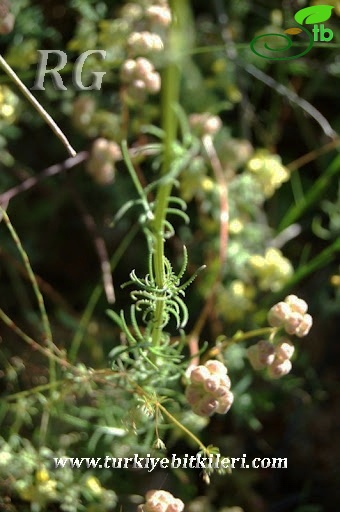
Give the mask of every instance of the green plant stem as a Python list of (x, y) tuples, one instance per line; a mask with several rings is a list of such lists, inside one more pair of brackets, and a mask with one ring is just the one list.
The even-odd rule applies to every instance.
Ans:
[[(162, 175), (166, 175), (170, 170), (172, 159), (173, 145), (176, 140), (177, 130), (177, 119), (174, 106), (179, 102), (180, 78), (180, 63), (178, 59), (178, 50), (184, 34), (185, 14), (186, 0), (174, 0), (171, 5), (174, 21), (170, 29), (168, 46), (167, 50), (168, 62), (162, 77), (162, 128), (165, 134), (164, 145), (164, 154), (162, 171)], [(172, 183), (162, 183), (159, 187), (156, 198), (153, 228), (154, 241), (153, 252), (153, 264), (156, 284), (159, 288), (163, 288), (165, 279), (164, 262), (164, 224), (166, 217), (166, 213), (172, 188)], [(156, 305), (154, 324), (152, 331), (152, 342), (154, 346), (159, 346), (161, 338), (164, 308), (164, 301), (158, 301)]]
[(10, 78), (17, 86), (26, 98), (33, 106), (38, 112), (44, 120), (50, 127), (54, 133), (59, 139), (66, 148), (68, 152), (72, 157), (76, 156), (76, 152), (70, 144), (68, 140), (62, 131), (56, 123), (31, 93), (13, 70), (7, 63), (5, 59), (0, 55), (0, 66)]
[[(10, 317), (8, 317), (4, 311), (0, 307), (0, 319), (11, 329), (24, 341), (34, 350), (39, 352), (46, 356), (50, 361), (52, 360), (59, 363), (63, 367), (71, 367), (71, 366), (66, 359), (63, 359), (52, 352), (47, 348), (41, 345), (31, 338), (25, 333), (12, 321)], [(54, 382), (50, 382), (50, 384), (54, 385)]]
[(145, 210), (146, 214), (150, 214), (150, 207), (145, 193), (139, 180), (135, 170), (132, 164), (128, 149), (126, 139), (122, 143), (122, 153), (123, 157), (131, 178), (141, 199), (143, 205)]
[(9, 402), (18, 400), (35, 394), (42, 393), (45, 391), (50, 391), (51, 388), (55, 389), (56, 388), (60, 386), (64, 386), (65, 384), (65, 380), (61, 380), (53, 383), (53, 386), (51, 383), (47, 384), (40, 385), (30, 389), (25, 390), (15, 393), (8, 395), (2, 398), (3, 401)]
[(37, 300), (38, 305), (40, 312), (46, 344), (49, 350), (49, 374), (51, 383), (55, 382), (56, 378), (56, 372), (55, 361), (52, 356), (54, 352), (54, 345), (50, 326), (47, 314), (43, 297), (41, 293), (27, 254), (23, 247), (19, 238), (5, 210), (0, 207), (0, 212), (16, 246), (20, 254)]
[(262, 328), (256, 329), (246, 332), (246, 333), (242, 332), (238, 332), (227, 342), (231, 343), (237, 343), (254, 337), (263, 336), (267, 335), (272, 333), (273, 329), (277, 329), (276, 328), (270, 327), (266, 327)]
[(315, 204), (322, 196), (331, 183), (333, 178), (340, 173), (340, 155), (337, 155), (329, 166), (316, 182), (314, 184), (306, 194), (304, 199), (300, 201), (291, 208), (284, 217), (281, 222), (278, 229), (280, 232), (299, 219), (303, 213)]
[(209, 456), (210, 454), (209, 450), (208, 449), (200, 440), (197, 436), (196, 436), (171, 414), (161, 403), (157, 402), (156, 401), (155, 406), (159, 409), (160, 409), (165, 416), (175, 425), (181, 430), (196, 443), (203, 452), (205, 454)]
[(266, 336), (271, 334), (275, 331), (277, 331), (277, 328), (269, 327), (265, 327), (263, 328), (256, 329), (246, 332), (238, 331), (233, 337), (229, 338), (223, 336), (217, 340), (218, 344), (210, 349), (204, 356), (203, 361), (204, 362), (218, 355), (225, 349), (231, 345), (242, 342), (242, 341), (260, 336)]

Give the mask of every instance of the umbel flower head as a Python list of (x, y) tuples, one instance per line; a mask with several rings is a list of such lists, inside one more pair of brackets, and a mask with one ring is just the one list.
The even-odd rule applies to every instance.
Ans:
[(289, 260), (283, 256), (281, 251), (275, 248), (268, 248), (263, 256), (255, 254), (249, 257), (248, 264), (257, 278), (259, 286), (261, 290), (270, 290), (275, 291), (280, 289), (286, 283), (293, 273), (293, 268)]
[(306, 302), (295, 295), (289, 295), (282, 301), (274, 305), (270, 310), (268, 314), (268, 322), (273, 327), (283, 327), (288, 334), (295, 335), (299, 337), (305, 337), (309, 332), (313, 323), (311, 315), (307, 314), (308, 307)]
[(0, 33), (1, 35), (5, 35), (9, 33), (13, 30), (15, 19), (14, 15), (10, 12), (10, 2), (7, 0), (0, 0)]
[[(270, 378), (275, 379), (279, 378), (289, 373), (292, 367), (291, 360), (295, 350), (294, 346), (288, 338), (281, 338), (275, 341), (262, 340), (247, 349), (247, 356), (253, 368), (257, 370), (267, 369), (267, 374)], [(289, 334), (294, 334), (300, 338), (307, 335), (312, 325), (312, 319), (311, 315), (307, 314), (308, 307), (306, 302), (295, 295), (289, 295), (282, 301), (274, 305), (270, 310), (268, 314), (268, 320), (270, 325), (274, 328), (283, 328)]]
[(147, 18), (149, 18), (152, 22), (153, 23), (159, 25), (163, 27), (168, 27), (171, 22), (171, 13), (170, 8), (166, 5), (152, 5), (147, 8), (146, 13)]
[(277, 155), (268, 154), (268, 152), (259, 150), (252, 156), (247, 165), (248, 170), (251, 172), (261, 186), (265, 197), (271, 197), (274, 193), (282, 184), (282, 183), (287, 181), (290, 177), (288, 169), (282, 165), (281, 158)]
[(174, 497), (170, 492), (161, 490), (151, 490), (146, 493), (146, 503), (138, 506), (137, 512), (182, 512), (184, 508), (184, 503), (179, 499)]
[(98, 184), (108, 184), (113, 181), (115, 172), (115, 162), (121, 158), (121, 151), (117, 143), (113, 142), (101, 137), (95, 140), (92, 147), (89, 159), (87, 163), (87, 171)]
[(157, 73), (151, 61), (143, 57), (138, 57), (136, 60), (132, 59), (127, 59), (123, 64), (121, 70), (121, 79), (128, 86), (127, 93), (135, 99), (144, 100), (147, 93), (154, 94), (160, 91), (161, 83), (161, 79), (159, 73)]
[(203, 113), (194, 113), (189, 116), (189, 121), (190, 125), (197, 134), (201, 136), (208, 135), (214, 136), (222, 127), (222, 122), (219, 116), (212, 115), (207, 112)]
[(231, 407), (234, 398), (230, 388), (231, 383), (227, 373), (227, 369), (221, 361), (209, 360), (204, 365), (200, 365), (194, 368), (190, 374), (190, 383), (186, 390), (186, 397), (194, 413), (201, 416), (210, 416), (215, 413), (226, 414)]
[(266, 340), (261, 340), (247, 349), (247, 356), (250, 363), (253, 368), (258, 371), (258, 370), (267, 369), (267, 375), (273, 379), (277, 379), (289, 373), (292, 367), (291, 361), (290, 360), (294, 353), (294, 346), (287, 338), (281, 338), (277, 343), (273, 344)]
[(129, 36), (127, 44), (130, 51), (131, 56), (146, 55), (152, 52), (158, 52), (163, 50), (164, 48), (163, 42), (160, 36), (157, 34), (145, 31), (143, 32), (134, 32)]

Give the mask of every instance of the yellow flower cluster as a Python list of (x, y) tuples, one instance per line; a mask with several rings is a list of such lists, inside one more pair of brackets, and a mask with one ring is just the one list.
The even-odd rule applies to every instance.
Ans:
[(4, 120), (8, 123), (14, 122), (15, 118), (15, 111), (19, 101), (18, 97), (12, 92), (9, 87), (0, 85), (0, 122)]
[(275, 291), (280, 290), (293, 274), (293, 268), (289, 260), (282, 255), (281, 251), (275, 248), (268, 248), (266, 251), (264, 256), (258, 255), (253, 255), (249, 258), (248, 263), (258, 280), (259, 289), (266, 291), (268, 290)]
[(35, 502), (41, 505), (45, 504), (48, 501), (52, 500), (56, 497), (57, 493), (57, 482), (55, 479), (51, 478), (49, 473), (46, 468), (43, 467), (35, 473), (35, 483), (30, 483), (22, 480), (16, 481), (16, 489), (19, 494), (21, 499), (25, 501)]
[(96, 477), (92, 476), (91, 476), (86, 479), (86, 486), (90, 491), (93, 495), (99, 495), (101, 494), (103, 489), (99, 481)]
[(270, 154), (265, 151), (257, 151), (248, 162), (247, 167), (248, 169), (258, 181), (262, 189), (264, 194), (267, 198), (271, 197), (274, 193), (282, 184), (284, 182), (288, 180), (290, 176), (288, 169), (282, 165), (281, 158), (277, 155)]
[(233, 322), (241, 320), (245, 314), (250, 312), (254, 307), (252, 299), (254, 296), (254, 289), (240, 280), (237, 279), (232, 281), (228, 287), (220, 290), (217, 297), (217, 309), (228, 321)]

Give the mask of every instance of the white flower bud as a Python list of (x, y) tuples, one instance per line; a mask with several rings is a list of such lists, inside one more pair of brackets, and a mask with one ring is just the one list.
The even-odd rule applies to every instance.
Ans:
[(153, 5), (147, 8), (146, 15), (152, 22), (161, 26), (166, 27), (171, 23), (171, 13), (170, 9), (166, 6)]
[(206, 391), (212, 393), (216, 391), (219, 388), (220, 384), (220, 379), (218, 375), (211, 375), (211, 376), (206, 379), (205, 379), (203, 384)]
[(230, 390), (226, 390), (225, 394), (221, 397), (219, 398), (218, 402), (218, 406), (216, 410), (217, 413), (221, 414), (225, 414), (228, 412), (232, 405), (234, 400), (234, 396), (232, 392)]
[(290, 295), (285, 298), (285, 302), (289, 305), (292, 312), (297, 312), (303, 315), (307, 312), (308, 308), (307, 304), (304, 300), (299, 298), (295, 295)]
[(199, 365), (191, 371), (190, 378), (191, 382), (196, 383), (201, 383), (203, 382), (210, 377), (210, 373), (208, 369), (204, 366), (203, 365)]
[(163, 42), (159, 35), (148, 32), (133, 32), (129, 37), (127, 43), (129, 48), (133, 55), (144, 54), (155, 51), (162, 51), (164, 47)]
[(144, 80), (150, 73), (154, 72), (154, 67), (152, 63), (147, 59), (142, 57), (140, 57), (133, 61), (136, 64), (135, 69), (139, 79), (140, 78)]
[(205, 122), (204, 125), (204, 131), (205, 133), (210, 135), (214, 135), (220, 130), (222, 126), (222, 122), (220, 118), (217, 116), (209, 116)]
[(117, 143), (108, 140), (104, 138), (100, 137), (93, 143), (91, 154), (92, 158), (98, 161), (107, 162), (105, 161), (113, 162), (121, 159), (121, 152), (120, 148)]
[(301, 322), (297, 328), (295, 332), (296, 336), (301, 337), (302, 337), (306, 336), (309, 332), (312, 326), (313, 322), (311, 315), (307, 314), (306, 313), (303, 317)]
[(191, 384), (186, 388), (185, 395), (190, 405), (194, 405), (200, 401), (203, 395), (202, 391), (199, 387), (194, 385), (195, 384)]
[(148, 40), (150, 45), (150, 49), (157, 52), (161, 51), (164, 49), (164, 45), (163, 42), (161, 38), (158, 34), (151, 34), (151, 38), (149, 35), (148, 37), (149, 39)]
[(210, 416), (216, 411), (222, 414), (228, 411), (232, 403), (233, 396), (230, 390), (230, 380), (227, 374), (227, 369), (222, 362), (214, 360), (209, 360), (203, 365), (198, 366), (192, 369), (189, 376), (191, 383), (187, 388), (185, 393), (186, 397), (192, 408), (193, 412), (201, 416)]
[(96, 158), (105, 160), (106, 155), (105, 154), (106, 151), (108, 147), (109, 142), (106, 138), (100, 137), (94, 141), (92, 148), (91, 155), (95, 157)]
[(268, 320), (269, 324), (273, 327), (281, 327), (285, 321), (286, 320), (288, 319), (291, 313), (291, 309), (290, 309), (289, 305), (282, 301), (273, 306), (269, 311), (268, 316)]
[(0, 19), (0, 34), (2, 35), (6, 35), (10, 33), (13, 30), (15, 22), (15, 18), (13, 14), (12, 13), (8, 13), (4, 18)]
[(260, 363), (265, 365), (265, 366), (270, 364), (274, 361), (275, 355), (275, 350), (273, 346), (269, 341), (265, 340), (261, 340), (257, 343), (258, 351), (259, 355), (258, 355)]
[(227, 373), (227, 369), (225, 365), (221, 362), (217, 360), (208, 360), (205, 364), (205, 366), (211, 373), (220, 375), (221, 376), (226, 375)]
[(193, 406), (193, 411), (200, 416), (211, 416), (216, 410), (219, 404), (218, 400), (213, 397), (210, 395), (206, 395), (195, 406)]
[(105, 185), (109, 184), (114, 180), (115, 172), (114, 166), (110, 163), (108, 162), (98, 167), (97, 171), (93, 176), (96, 182), (101, 185)]
[(215, 135), (219, 131), (222, 126), (222, 121), (218, 116), (214, 116), (207, 112), (200, 114), (194, 113), (189, 116), (189, 122), (192, 128), (196, 130), (199, 135)]
[(273, 345), (269, 342), (265, 340), (260, 340), (257, 344), (253, 345), (247, 349), (246, 353), (252, 367), (256, 370), (261, 370), (272, 363), (275, 358), (275, 351)]
[(229, 389), (231, 385), (231, 383), (230, 379), (228, 375), (224, 375), (220, 377), (220, 385), (221, 387), (225, 387)]
[(174, 499), (172, 503), (169, 504), (166, 512), (182, 512), (184, 508), (184, 506), (183, 502), (179, 499)]
[(184, 503), (180, 499), (176, 498), (170, 493), (166, 491), (160, 490), (153, 490), (146, 493), (146, 503), (143, 505), (139, 505), (138, 512), (182, 512), (184, 508)]
[(294, 353), (295, 348), (293, 344), (287, 339), (282, 339), (275, 348), (275, 352), (277, 360), (283, 361), (287, 359), (291, 359)]
[(292, 335), (296, 333), (296, 331), (301, 323), (303, 319), (303, 317), (300, 313), (296, 312), (291, 312), (291, 313), (284, 323), (284, 328), (287, 333)]
[(91, 122), (91, 120), (95, 111), (96, 105), (95, 101), (91, 97), (87, 96), (81, 96), (75, 99), (72, 106), (72, 119), (75, 124), (79, 127), (84, 127), (88, 126)]
[(124, 19), (126, 19), (130, 21), (137, 21), (143, 17), (143, 7), (135, 3), (127, 3), (127, 4), (123, 6), (120, 12), (120, 16)]
[(127, 59), (123, 64), (121, 68), (120, 75), (123, 82), (128, 82), (132, 81), (135, 76), (136, 69), (137, 65), (136, 61), (132, 59)]
[(145, 81), (146, 87), (149, 93), (154, 94), (158, 93), (160, 91), (161, 85), (161, 78), (159, 74), (160, 73), (154, 72), (152, 73), (151, 73), (145, 77)]
[(146, 86), (145, 82), (141, 79), (136, 79), (138, 80), (134, 80), (132, 84), (133, 88), (139, 91), (145, 91), (146, 87)]
[(118, 144), (112, 141), (110, 141), (107, 148), (107, 153), (108, 157), (114, 161), (114, 162), (121, 159), (122, 157), (121, 149), (120, 148)]
[(277, 379), (287, 374), (291, 371), (292, 365), (291, 361), (288, 359), (284, 360), (286, 361), (280, 361), (282, 360), (275, 359), (273, 363), (268, 367), (268, 376), (273, 379)]

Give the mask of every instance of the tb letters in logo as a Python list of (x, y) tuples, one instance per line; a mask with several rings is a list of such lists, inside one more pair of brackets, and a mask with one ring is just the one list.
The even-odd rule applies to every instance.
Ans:
[[(333, 31), (325, 26), (323, 22), (327, 21), (330, 17), (334, 7), (329, 5), (317, 5), (305, 8), (298, 11), (294, 17), (299, 26), (286, 29), (283, 34), (272, 33), (268, 34), (262, 34), (254, 38), (250, 43), (250, 47), (254, 54), (263, 58), (271, 60), (291, 60), (301, 57), (310, 51), (313, 46), (314, 42), (330, 42), (333, 38)], [(282, 56), (282, 52), (288, 51), (293, 45), (293, 40), (288, 36), (293, 36), (301, 33), (304, 32), (308, 38), (308, 46), (301, 52), (295, 55)], [(305, 25), (312, 25), (309, 31)], [(280, 44), (276, 45), (276, 41), (285, 45), (283, 46)]]

